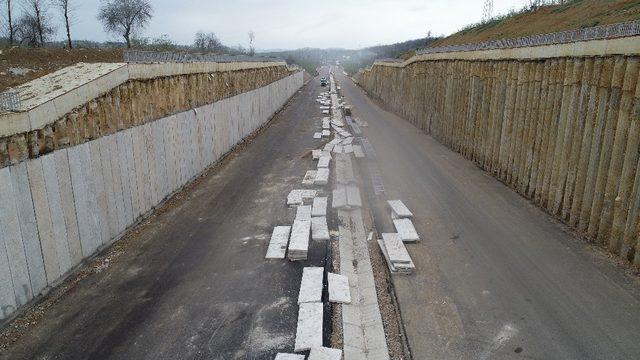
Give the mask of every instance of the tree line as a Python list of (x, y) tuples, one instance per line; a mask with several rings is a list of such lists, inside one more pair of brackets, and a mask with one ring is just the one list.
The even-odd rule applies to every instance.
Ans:
[[(214, 32), (197, 32), (192, 46), (180, 46), (173, 43), (167, 34), (154, 39), (150, 39), (139, 36), (140, 32), (147, 27), (153, 16), (154, 10), (149, 0), (103, 0), (95, 17), (102, 25), (105, 31), (122, 39), (127, 48), (137, 47), (158, 50), (194, 50), (206, 52), (255, 55), (255, 34), (252, 30), (248, 32), (249, 47), (245, 48), (240, 45), (234, 49), (223, 44)], [(77, 20), (76, 15), (77, 5), (81, 0), (0, 0), (0, 4), (4, 5), (5, 19), (3, 26), (9, 46), (45, 47), (56, 33), (56, 28), (53, 22), (54, 13), (61, 17), (66, 37), (65, 47), (72, 49), (75, 45), (72, 39), (72, 27)], [(20, 16), (16, 17), (16, 8), (21, 10)]]

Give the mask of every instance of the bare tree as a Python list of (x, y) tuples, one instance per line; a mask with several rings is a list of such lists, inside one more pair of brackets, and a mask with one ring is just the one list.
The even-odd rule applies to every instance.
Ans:
[(72, 42), (71, 38), (70, 29), (71, 22), (73, 18), (73, 12), (75, 8), (72, 0), (52, 0), (53, 5), (57, 7), (62, 13), (64, 17), (68, 46), (70, 50), (72, 47)]
[(27, 0), (25, 4), (23, 14), (18, 23), (16, 31), (20, 37), (22, 42), (35, 47), (44, 46), (47, 40), (55, 33), (55, 29), (50, 23), (47, 14), (47, 3), (43, 0)]
[(12, 4), (12, 0), (6, 0), (7, 10), (7, 31), (8, 35), (9, 43), (10, 46), (14, 44), (15, 40), (15, 28), (13, 22), (12, 9), (13, 11)]
[(254, 44), (255, 38), (255, 34), (253, 30), (251, 30), (248, 32), (249, 42), (249, 54), (250, 56), (254, 56), (255, 54), (255, 49)]
[(196, 33), (193, 46), (197, 49), (203, 52), (213, 52), (218, 53), (220, 52), (225, 48), (215, 33), (211, 32), (207, 33), (200, 31)]
[(106, 31), (120, 35), (126, 40), (127, 48), (131, 48), (131, 37), (136, 31), (146, 27), (153, 15), (153, 10), (149, 0), (110, 0), (103, 3), (99, 11), (98, 18), (103, 24)]

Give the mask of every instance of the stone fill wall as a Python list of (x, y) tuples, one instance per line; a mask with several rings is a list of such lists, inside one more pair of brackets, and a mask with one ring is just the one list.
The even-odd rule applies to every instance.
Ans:
[(450, 148), (462, 154), (518, 192), (584, 235), (635, 265), (640, 267), (640, 163), (640, 95), (638, 46), (640, 38), (599, 41), (594, 47), (588, 42), (540, 48), (428, 55), (412, 59), (404, 63), (380, 62), (356, 76), (360, 86), (391, 109)]
[(18, 309), (60, 282), (84, 260), (109, 245), (165, 199), (217, 161), (243, 139), (265, 124), (303, 84), (303, 72), (291, 72), (286, 66), (228, 72), (170, 76), (144, 80), (131, 80), (82, 106), (42, 129), (16, 134), (1, 140), (0, 155), (0, 319), (10, 318)]

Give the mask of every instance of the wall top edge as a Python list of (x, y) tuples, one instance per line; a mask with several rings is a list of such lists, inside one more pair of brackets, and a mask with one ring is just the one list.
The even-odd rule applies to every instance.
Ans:
[(640, 55), (640, 35), (621, 38), (594, 40), (560, 44), (512, 48), (469, 51), (461, 51), (420, 54), (415, 55), (404, 61), (394, 61), (376, 60), (373, 66), (404, 67), (415, 62), (443, 60), (475, 60), (480, 61), (487, 60), (531, 60), (570, 57), (586, 57), (605, 56), (624, 55), (631, 56)]
[[(130, 80), (143, 80), (169, 76), (232, 71), (270, 67), (287, 66), (285, 61), (269, 61), (205, 62), (173, 63), (78, 63), (18, 86), (0, 95), (0, 137), (5, 137), (42, 128), (60, 118), (73, 109), (84, 104), (97, 97)], [(290, 71), (295, 71), (294, 68), (286, 67)]]

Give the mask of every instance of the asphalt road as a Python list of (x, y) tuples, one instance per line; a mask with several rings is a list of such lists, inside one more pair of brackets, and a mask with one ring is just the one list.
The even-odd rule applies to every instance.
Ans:
[(321, 116), (315, 99), (321, 89), (317, 80), (305, 86), (259, 136), (231, 156), (222, 166), (201, 179), (200, 183), (182, 194), (175, 205), (150, 220), (117, 260), (105, 269), (84, 279), (45, 313), (43, 319), (0, 356), (7, 359), (273, 359), (278, 351), (293, 351), (298, 310), (297, 295), (303, 266), (325, 266), (328, 242), (311, 242), (308, 261), (294, 263), (287, 260), (264, 260), (272, 226), (291, 224), (296, 211), (286, 207), (286, 196), (291, 189), (298, 188), (306, 171), (314, 167), (310, 156), (302, 157), (318, 143), (311, 138)]
[(398, 198), (404, 201), (415, 215), (415, 225), (422, 238), (422, 243), (407, 245), (417, 270), (415, 275), (393, 275), (393, 281), (409, 345), (414, 359), (640, 359), (640, 286), (638, 278), (628, 275), (608, 258), (568, 232), (543, 212), (459, 155), (449, 150), (408, 122), (378, 107), (338, 69), (334, 69), (348, 103), (353, 106), (354, 116), (369, 123), (363, 130), (378, 156), (363, 167), (365, 173), (374, 165), (380, 169), (386, 192), (381, 198), (368, 193), (375, 201), (374, 216), (379, 232), (394, 232), (389, 213), (382, 200)]

